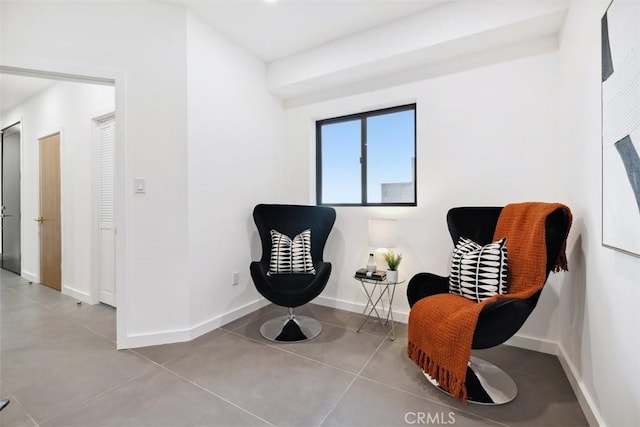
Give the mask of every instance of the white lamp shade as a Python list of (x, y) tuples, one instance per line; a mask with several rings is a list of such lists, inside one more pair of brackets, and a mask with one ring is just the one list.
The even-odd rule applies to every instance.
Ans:
[(376, 248), (392, 248), (396, 247), (397, 232), (396, 227), (396, 221), (392, 219), (369, 219), (368, 229), (369, 233), (369, 246)]

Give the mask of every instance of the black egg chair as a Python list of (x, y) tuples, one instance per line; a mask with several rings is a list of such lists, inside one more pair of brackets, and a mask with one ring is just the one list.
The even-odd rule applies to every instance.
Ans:
[[(473, 334), (472, 349), (484, 349), (496, 346), (505, 342), (519, 330), (536, 306), (541, 292), (541, 289), (527, 299), (502, 299), (486, 305), (481, 311)], [(466, 375), (465, 382), (469, 403), (496, 405), (508, 403), (517, 396), (517, 386), (508, 374), (490, 362), (471, 355)], [(450, 210), (447, 215), (448, 230), (455, 245), (462, 236), (484, 245), (492, 242), (502, 207), (458, 207)], [(556, 209), (547, 218), (545, 224), (546, 248), (546, 277), (548, 277), (563, 246), (572, 220), (564, 209)], [(449, 278), (429, 273), (418, 273), (408, 283), (407, 292), (408, 302), (411, 307), (420, 300), (438, 294), (449, 292)], [(425, 374), (434, 386), (439, 386)]]
[[(274, 304), (288, 308), (288, 314), (265, 322), (260, 329), (261, 334), (269, 340), (279, 342), (296, 342), (311, 339), (320, 334), (322, 327), (320, 322), (307, 316), (296, 315), (293, 309), (311, 301), (321, 293), (327, 284), (331, 271), (331, 263), (323, 261), (323, 253), (325, 245), (336, 218), (335, 209), (327, 207), (275, 204), (260, 204), (255, 207), (253, 213), (254, 220), (259, 233), (262, 245), (262, 256), (260, 260), (251, 263), (250, 268), (251, 276), (258, 291), (268, 300)], [(283, 274), (270, 274), (270, 265), (272, 254), (272, 244), (271, 229), (292, 238), (307, 230), (311, 230), (311, 256), (316, 274), (287, 273)]]

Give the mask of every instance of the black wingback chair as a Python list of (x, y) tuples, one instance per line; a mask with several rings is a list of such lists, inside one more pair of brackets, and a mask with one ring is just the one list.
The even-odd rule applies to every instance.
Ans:
[[(293, 309), (307, 303), (319, 295), (327, 284), (331, 271), (331, 263), (323, 261), (323, 254), (325, 245), (336, 218), (335, 209), (328, 207), (268, 204), (260, 204), (255, 207), (253, 215), (262, 243), (262, 256), (260, 261), (252, 262), (250, 266), (251, 276), (258, 291), (267, 299), (277, 305), (289, 308), (289, 314), (265, 322), (260, 329), (261, 334), (269, 340), (287, 342), (308, 340), (318, 335), (322, 329), (320, 322), (307, 316), (296, 316)], [(292, 238), (307, 229), (311, 229), (311, 255), (316, 274), (269, 274), (272, 248), (271, 230), (275, 230)]]
[[(527, 299), (502, 299), (486, 305), (480, 313), (473, 335), (472, 349), (486, 349), (503, 343), (515, 334), (522, 326), (537, 304), (541, 291), (540, 290)], [(517, 396), (517, 387), (512, 379), (501, 369), (485, 360), (472, 356), (468, 367), (465, 381), (469, 402), (474, 403), (494, 405), (507, 403)], [(450, 210), (447, 215), (447, 223), (451, 237), (455, 245), (461, 237), (466, 237), (482, 245), (491, 244), (502, 207), (458, 207)], [(546, 277), (548, 277), (561, 250), (565, 241), (571, 220), (564, 209), (557, 209), (547, 217), (545, 225), (546, 247)], [(449, 291), (449, 278), (429, 273), (419, 273), (410, 280), (407, 289), (408, 302), (411, 307), (420, 299)]]

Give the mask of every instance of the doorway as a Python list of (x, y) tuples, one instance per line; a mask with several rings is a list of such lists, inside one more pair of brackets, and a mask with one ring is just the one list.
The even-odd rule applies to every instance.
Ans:
[[(96, 117), (115, 116), (118, 123), (122, 119), (117, 112), (116, 104), (123, 106), (123, 87), (115, 82), (125, 77), (117, 72), (109, 77), (92, 77), (62, 72), (16, 68), (0, 65), (0, 85), (3, 89), (3, 101), (0, 111), (0, 129), (21, 121), (22, 218), (27, 218), (21, 225), (21, 276), (28, 281), (43, 283), (77, 300), (93, 305), (98, 304), (101, 300), (96, 275), (96, 255), (99, 243), (95, 237), (100, 231), (98, 198), (96, 177), (100, 173), (91, 125)], [(53, 242), (59, 237), (61, 244), (54, 243), (55, 250), (45, 249), (52, 240), (47, 237), (48, 216), (39, 196), (53, 193), (41, 187), (56, 180), (42, 178), (49, 173), (40, 169), (40, 164), (56, 164), (59, 183), (58, 190), (61, 209), (53, 209), (60, 214), (60, 227), (53, 221)], [(122, 248), (126, 230), (122, 227), (115, 235), (115, 205), (111, 249), (111, 268), (106, 262), (100, 274), (112, 277), (113, 289), (117, 281), (119, 293), (122, 299), (125, 261)], [(116, 174), (125, 174), (121, 158), (119, 162), (113, 157), (114, 184)], [(47, 150), (48, 137), (58, 137), (58, 149)], [(113, 186), (113, 200), (121, 204), (122, 188)], [(123, 144), (124, 127), (118, 126), (118, 144)], [(41, 156), (45, 158), (52, 154), (57, 161), (40, 161)], [(41, 92), (47, 101), (40, 104)]]
[(40, 216), (35, 220), (39, 223), (40, 245), (40, 283), (60, 291), (62, 286), (61, 205), (60, 162), (60, 134), (56, 133), (47, 137), (39, 139), (40, 165)]
[(19, 122), (2, 130), (2, 138), (1, 155), (2, 159), (1, 172), (2, 187), (1, 191), (2, 197), (0, 212), (2, 234), (1, 245), (0, 267), (21, 275), (21, 194), (20, 190), (21, 140), (21, 126)]

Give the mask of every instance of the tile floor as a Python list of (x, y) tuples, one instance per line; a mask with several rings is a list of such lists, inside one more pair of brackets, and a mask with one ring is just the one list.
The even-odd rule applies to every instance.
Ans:
[(0, 413), (0, 426), (252, 426), (265, 425), (288, 426), (395, 426), (418, 425), (418, 414), (424, 414), (423, 424), (473, 426), (583, 426), (587, 423), (557, 359), (551, 356), (506, 346), (480, 352), (482, 356), (499, 364), (513, 376), (519, 387), (520, 395), (513, 403), (500, 407), (464, 406), (429, 386), (416, 367), (405, 355), (406, 328), (400, 324), (397, 340), (390, 342), (383, 327), (372, 322), (360, 333), (355, 332), (361, 315), (309, 304), (299, 311), (310, 313), (323, 322), (323, 333), (308, 343), (277, 345), (267, 342), (259, 335), (258, 328), (263, 321), (283, 311), (279, 307), (269, 306), (190, 342), (120, 351), (115, 350), (115, 310), (107, 306), (76, 305), (77, 301), (0, 269), (0, 396), (11, 398), (11, 404)]

